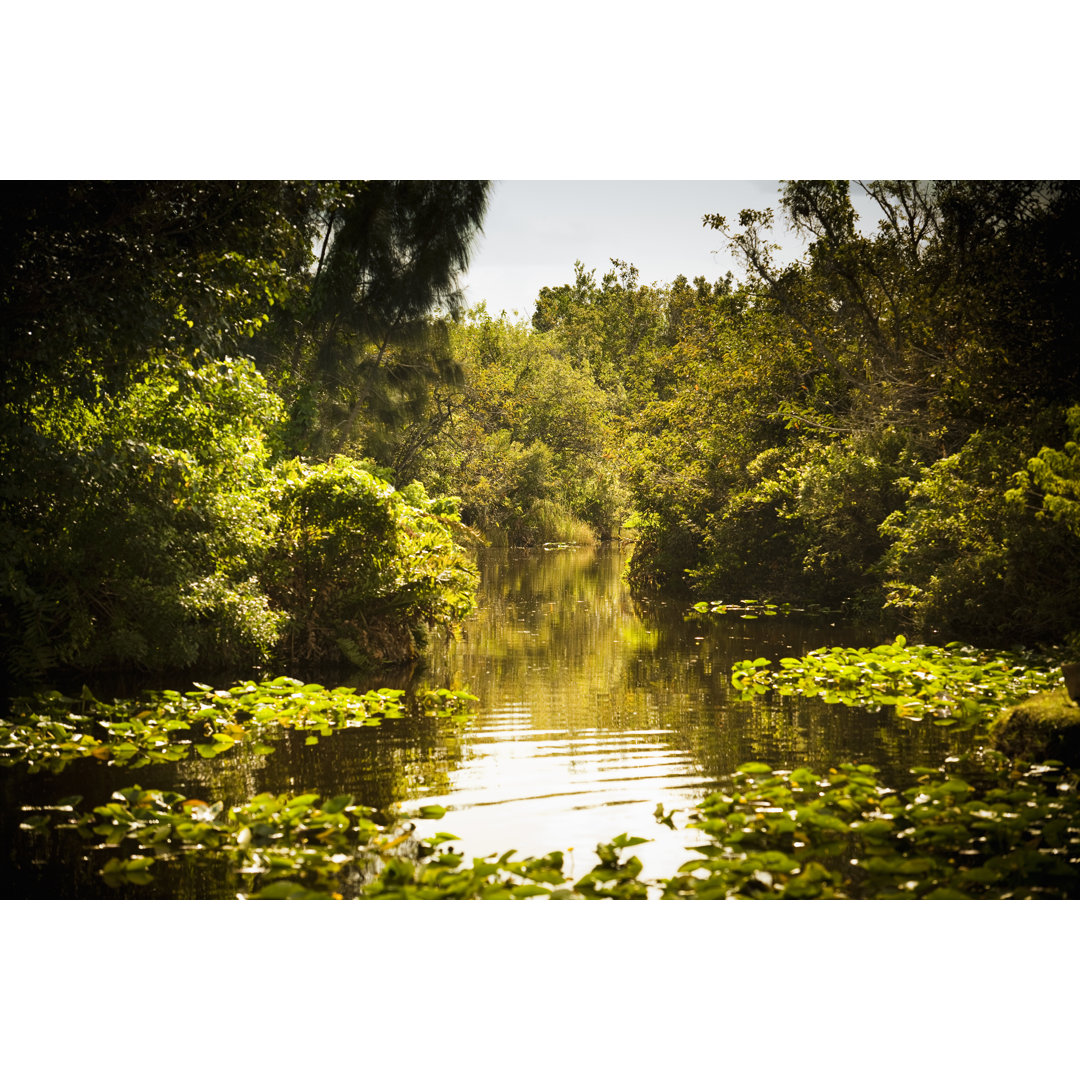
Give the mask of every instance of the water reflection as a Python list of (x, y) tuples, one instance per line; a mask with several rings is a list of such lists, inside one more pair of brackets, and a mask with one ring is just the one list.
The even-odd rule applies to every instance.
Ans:
[[(0, 769), (0, 839), (8, 856), (1, 895), (54, 897), (141, 896), (221, 897), (235, 895), (237, 883), (220, 872), (178, 861), (148, 889), (109, 890), (95, 872), (111, 853), (85, 850), (71, 833), (32, 838), (18, 830), (22, 805), (53, 805), (75, 791), (94, 807), (128, 784), (176, 790), (211, 803), (238, 804), (261, 792), (352, 793), (359, 803), (381, 810), (438, 802), (450, 810), (442, 820), (422, 823), (423, 836), (442, 830), (461, 836), (458, 848), (478, 857), (515, 848), (524, 856), (571, 848), (574, 874), (591, 870), (595, 845), (623, 832), (654, 840), (634, 849), (649, 876), (671, 875), (686, 858), (686, 846), (700, 841), (701, 834), (664, 828), (653, 817), (658, 802), (668, 810), (689, 808), (746, 760), (821, 769), (848, 759), (878, 765), (893, 786), (905, 784), (911, 764), (938, 760), (955, 747), (948, 734), (926, 722), (896, 722), (888, 711), (874, 712), (770, 695), (741, 703), (729, 684), (730, 666), (738, 660), (799, 654), (829, 644), (868, 644), (851, 627), (788, 618), (687, 617), (685, 602), (658, 598), (635, 604), (621, 579), (626, 549), (605, 547), (535, 552), (481, 552), (481, 604), (459, 640), (433, 644), (427, 669), (413, 682), (469, 690), (480, 698), (478, 715), (466, 721), (410, 713), (379, 726), (337, 731), (312, 743), (310, 734), (285, 730), (266, 736), (275, 753), (261, 757), (244, 746), (210, 761), (198, 758), (135, 770), (83, 759), (57, 775)], [(327, 674), (297, 671), (297, 677), (333, 685)], [(360, 690), (394, 682), (384, 673)]]
[(654, 807), (689, 808), (746, 760), (764, 760), (776, 767), (824, 767), (846, 759), (877, 764), (895, 784), (907, 780), (906, 769), (918, 760), (939, 758), (949, 738), (928, 724), (895, 724), (890, 716), (787, 697), (738, 702), (729, 682), (731, 665), (740, 659), (794, 655), (829, 644), (863, 644), (854, 630), (819, 620), (687, 618), (684, 602), (658, 599), (635, 605), (621, 580), (625, 551), (610, 544), (597, 549), (482, 553), (482, 603), (461, 638), (434, 655), (432, 673), (443, 686), (468, 686), (481, 700), (479, 715), (461, 735), (461, 757), (442, 802), (452, 810), (438, 826), (461, 836), (468, 854), (486, 854), (515, 847), (527, 855), (574, 846), (579, 869), (587, 868), (595, 844), (623, 831), (655, 840), (635, 850), (651, 874), (670, 874), (685, 858), (685, 845), (700, 841), (700, 834), (674, 833), (655, 822)]

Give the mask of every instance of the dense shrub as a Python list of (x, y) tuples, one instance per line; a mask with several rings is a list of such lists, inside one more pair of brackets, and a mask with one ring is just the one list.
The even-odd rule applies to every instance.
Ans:
[(412, 472), (433, 490), (458, 493), (462, 500), (462, 519), (492, 542), (526, 546), (551, 541), (574, 542), (612, 535), (625, 515), (626, 502), (611, 430), (611, 395), (601, 387), (588, 369), (578, 366), (555, 335), (530, 332), (525, 326), (490, 317), (482, 306), (471, 313), (468, 321), (450, 328), (450, 343), (464, 375), (460, 386), (435, 397), (430, 411), (415, 427), (427, 433)]
[(1000, 434), (980, 433), (972, 436), (960, 451), (934, 463), (911, 489), (906, 508), (888, 517), (881, 531), (892, 542), (880, 566), (886, 580), (889, 607), (902, 612), (919, 631), (936, 630), (977, 643), (1057, 641), (1079, 626), (1075, 598), (1080, 588), (1080, 538), (1065, 521), (1038, 513), (1030, 504), (1008, 494), (1016, 473), (1026, 459), (1025, 448), (1014, 439)]
[(70, 403), (58, 389), (42, 396), (32, 427), (15, 428), (4, 457), (19, 464), (7, 476), (0, 631), (12, 671), (33, 677), (54, 666), (163, 668), (250, 661), (269, 654), (282, 621), (271, 609), (256, 580), (257, 568), (277, 524), (268, 502), (268, 457), (264, 430), (279, 417), (280, 405), (248, 362), (236, 361), (194, 367), (177, 357), (152, 360), (127, 393), (91, 408)]
[(295, 459), (278, 467), (275, 509), (282, 521), (263, 574), (276, 606), (289, 614), (281, 651), (292, 660), (335, 661), (403, 660), (415, 654), (418, 627), (452, 624), (467, 614), (474, 604), (476, 572), (454, 539), (450, 528), (457, 519), (455, 500), (431, 499), (417, 481), (400, 493), (353, 459), (339, 457), (328, 463), (309, 465)]
[(905, 439), (889, 430), (859, 433), (840, 440), (805, 440), (791, 449), (773, 448), (762, 453), (747, 467), (747, 487), (727, 500), (709, 520), (703, 543), (703, 565), (690, 575), (698, 590), (711, 596), (760, 595), (832, 604), (861, 599), (872, 604), (880, 591), (874, 565), (887, 548), (878, 528), (888, 515), (903, 506), (905, 491), (920, 468)]
[(56, 668), (155, 670), (248, 665), (282, 655), (295, 659), (402, 659), (415, 651), (411, 627), (454, 622), (473, 603), (473, 573), (450, 533), (456, 506), (428, 499), (418, 484), (405, 496), (348, 458), (315, 467), (293, 462), (271, 467), (268, 434), (282, 418), (281, 404), (249, 362), (237, 360), (196, 367), (177, 357), (155, 359), (125, 394), (91, 408), (71, 403), (56, 389), (41, 400), (33, 427), (6, 425), (4, 458), (17, 464), (5, 477), (0, 564), (0, 631), (8, 674), (33, 680)]

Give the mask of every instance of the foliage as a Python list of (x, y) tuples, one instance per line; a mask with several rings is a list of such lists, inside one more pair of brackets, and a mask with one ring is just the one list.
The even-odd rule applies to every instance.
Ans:
[[(100, 702), (86, 687), (78, 700), (54, 691), (13, 701), (9, 719), (0, 719), (0, 765), (26, 765), (30, 774), (43, 769), (58, 774), (70, 761), (89, 757), (131, 770), (155, 763), (180, 761), (194, 752), (203, 759), (214, 758), (239, 746), (253, 747), (257, 755), (274, 752), (269, 743), (285, 729), (305, 732), (311, 744), (343, 728), (372, 725), (402, 715), (404, 691), (389, 689), (373, 690), (360, 694), (344, 686), (329, 690), (321, 685), (283, 676), (260, 682), (247, 681), (222, 690), (198, 683), (194, 690), (149, 692), (137, 699)], [(442, 715), (468, 715), (474, 698), (467, 693), (427, 689), (416, 694), (418, 708)]]
[(432, 490), (461, 494), (463, 520), (492, 540), (504, 537), (511, 544), (533, 544), (612, 535), (625, 511), (625, 496), (618, 479), (610, 397), (586, 371), (572, 364), (551, 336), (531, 333), (522, 325), (491, 318), (482, 306), (449, 333), (453, 352), (464, 374), (457, 390), (436, 392), (436, 410), (412, 430), (403, 431), (402, 443), (415, 446), (415, 472)]
[(1080, 847), (1078, 778), (1051, 763), (1016, 770), (1002, 756), (987, 752), (935, 768), (915, 769), (917, 783), (900, 793), (882, 786), (872, 766), (845, 763), (821, 776), (805, 768), (782, 773), (756, 762), (741, 766), (732, 791), (710, 795), (696, 811), (693, 822), (713, 838), (663, 886), (665, 897), (707, 899), (738, 898), (964, 899), (969, 898), (1068, 898), (1077, 896), (1080, 876), (1075, 864)]
[(196, 365), (176, 355), (150, 360), (126, 392), (85, 407), (59, 387), (41, 394), (32, 419), (3, 448), (12, 468), (6, 473), (0, 604), (0, 632), (13, 670), (32, 677), (58, 665), (93, 668), (137, 665), (146, 668), (182, 667), (212, 656), (221, 665), (267, 657), (277, 637), (282, 617), (271, 609), (257, 579), (260, 562), (277, 524), (269, 504), (267, 431), (280, 415), (280, 405), (248, 361), (232, 360)]
[(1026, 469), (1017, 473), (1014, 479), (1017, 486), (1006, 493), (1006, 498), (1013, 502), (1018, 502), (1030, 493), (1041, 500), (1038, 510), (1040, 519), (1065, 526), (1072, 535), (1080, 538), (1080, 404), (1069, 408), (1066, 415), (1071, 440), (1066, 442), (1062, 450), (1044, 446), (1038, 454), (1027, 462)]
[(744, 619), (755, 619), (762, 616), (769, 617), (780, 615), (788, 616), (792, 615), (813, 616), (836, 614), (834, 609), (823, 608), (815, 605), (797, 606), (786, 602), (782, 603), (752, 599), (743, 599), (737, 602), (713, 601), (699, 601), (693, 605), (692, 610), (699, 615), (712, 614), (726, 615), (732, 614)]
[[(78, 796), (26, 819), (23, 827), (36, 832), (54, 827), (72, 829), (110, 855), (98, 871), (109, 886), (151, 884), (155, 873), (178, 861), (209, 862), (241, 882), (241, 899), (341, 899), (345, 894), (367, 899), (524, 899), (536, 896), (558, 899), (569, 897), (573, 892), (562, 872), (563, 856), (559, 851), (544, 857), (514, 860), (512, 851), (490, 859), (473, 859), (468, 867), (449, 844), (458, 838), (444, 832), (424, 841), (412, 836), (416, 825), (408, 820), (379, 824), (373, 809), (355, 805), (349, 794), (323, 799), (319, 794), (281, 795), (262, 793), (243, 804), (227, 808), (177, 793), (131, 786), (113, 793), (111, 802), (77, 814)], [(420, 817), (439, 818), (443, 808), (433, 804), (421, 808)]]
[(0, 349), (5, 357), (0, 401), (23, 417), (42, 387), (65, 387), (76, 399), (93, 401), (100, 387), (109, 393), (122, 393), (149, 356), (172, 351), (213, 360), (241, 354), (254, 334), (265, 326), (271, 310), (300, 285), (311, 256), (314, 222), (322, 196), (318, 185), (304, 182), (177, 181), (173, 182), (7, 183), (0, 234)]
[[(307, 626), (309, 597), (290, 596), (266, 558), (296, 543), (296, 531), (278, 536), (288, 470), (272, 467), (298, 439), (297, 415), (329, 394), (327, 380), (362, 405), (359, 374), (343, 370), (375, 349), (380, 380), (422, 383), (440, 374), (405, 357), (396, 372), (380, 358), (389, 344), (412, 349), (434, 304), (458, 305), (457, 280), (486, 204), (486, 182), (277, 183), (161, 182), (14, 185), (4, 208), (0, 297), (0, 342), (6, 358), (0, 385), (0, 628), (6, 675), (32, 681), (56, 669), (235, 667), (256, 663), (276, 654), (284, 627)], [(371, 549), (367, 586), (395, 608), (384, 634), (401, 642), (383, 656), (407, 655), (410, 626), (446, 621), (465, 608), (466, 570), (429, 508), (394, 512), (389, 534), (371, 538), (394, 549), (387, 562)], [(346, 635), (350, 657), (363, 659), (354, 635)], [(340, 602), (349, 586), (326, 580)], [(391, 575), (374, 590), (370, 573)], [(414, 565), (428, 554), (432, 565), (423, 572)]]
[(957, 453), (935, 462), (910, 489), (905, 508), (882, 521), (882, 534), (892, 542), (881, 562), (888, 606), (902, 612), (917, 630), (932, 628), (989, 643), (1055, 641), (1063, 638), (1076, 627), (1076, 612), (1070, 598), (1079, 585), (1080, 536), (1065, 521), (1009, 495), (1024, 450), (1011, 438), (983, 431), (972, 436)]
[(1076, 288), (1075, 227), (1080, 201), (1075, 183), (874, 181), (861, 186), (881, 216), (876, 226), (859, 226), (846, 181), (792, 181), (781, 190), (780, 209), (810, 243), (804, 260), (778, 266), (768, 239), (772, 211), (743, 211), (736, 225), (710, 214), (704, 224), (723, 232), (747, 269), (743, 284), (713, 293), (667, 290), (667, 331), (654, 339), (652, 366), (670, 373), (654, 383), (629, 424), (628, 480), (642, 528), (630, 575), (638, 585), (687, 585), (697, 593), (795, 597), (832, 606), (851, 599), (865, 612), (888, 608), (925, 633), (932, 629), (988, 644), (1052, 641), (1077, 630), (1076, 615), (1068, 604), (1077, 552), (1067, 524), (1072, 500), (1070, 452), (1049, 449), (1062, 443), (1061, 404), (1080, 400), (1075, 359), (1080, 327), (1065, 297)]
[(325, 464), (308, 465), (296, 460), (279, 465), (276, 510), (282, 523), (267, 561), (266, 578), (269, 594), (291, 615), (282, 647), (291, 660), (315, 661), (342, 657), (355, 663), (366, 657), (401, 660), (415, 653), (414, 631), (422, 625), (451, 627), (475, 607), (476, 570), (452, 537), (451, 525), (458, 520), (453, 502), (429, 498), (419, 482), (400, 493), (351, 458), (339, 457)]
[(150, 884), (154, 869), (176, 858), (224, 860), (233, 871), (255, 884), (254, 896), (268, 898), (327, 898), (339, 875), (359, 860), (367, 859), (369, 845), (383, 830), (372, 820), (370, 808), (355, 806), (348, 795), (324, 800), (315, 794), (285, 795), (259, 794), (247, 804), (225, 810), (220, 803), (209, 806), (199, 799), (186, 799), (182, 794), (132, 786), (115, 792), (111, 801), (75, 818), (70, 823), (85, 840), (94, 840), (122, 853), (113, 855), (100, 870), (107, 884)]
[(274, 321), (260, 351), (260, 362), (290, 404), (289, 447), (294, 452), (324, 457), (350, 450), (392, 466), (395, 428), (424, 414), (436, 387), (457, 385), (461, 372), (448, 347), (446, 321), (437, 312), (456, 319), (464, 303), (458, 277), (465, 268), (488, 203), (489, 181), (384, 180), (328, 184), (319, 211), (320, 254), (307, 288), (298, 293), (286, 316)]
[(648, 361), (663, 330), (662, 291), (655, 287), (639, 285), (637, 268), (618, 259), (611, 259), (611, 267), (597, 285), (595, 269), (587, 271), (581, 261), (574, 264), (575, 282), (540, 290), (531, 323), (538, 332), (550, 332), (559, 344), (560, 350), (576, 369), (588, 374), (603, 388), (624, 404), (649, 382)]
[[(598, 864), (575, 883), (565, 878), (563, 852), (516, 860), (513, 851), (465, 863), (446, 832), (418, 841), (411, 822), (382, 824), (349, 796), (263, 794), (230, 808), (175, 793), (131, 787), (115, 792), (110, 802), (79, 814), (77, 796), (24, 819), (25, 830), (72, 829), (102, 852), (100, 872), (108, 885), (148, 885), (169, 864), (189, 859), (212, 864), (244, 880), (238, 895), (266, 899), (366, 898), (401, 899), (647, 898), (651, 892), (670, 899), (957, 898), (1072, 898), (1080, 894), (1077, 776), (1054, 763), (1016, 767), (999, 754), (986, 751), (941, 766), (913, 769), (917, 782), (900, 793), (881, 784), (872, 766), (845, 763), (820, 776), (807, 768), (779, 772), (758, 761), (741, 765), (728, 790), (711, 794), (692, 812), (689, 824), (710, 837), (670, 880), (642, 881), (640, 859), (621, 857), (623, 849), (646, 841), (625, 834), (597, 847)], [(430, 804), (420, 816), (439, 818), (443, 808)]]
[(763, 658), (735, 663), (731, 682), (748, 698), (773, 688), (782, 695), (796, 694), (823, 698), (826, 703), (878, 708), (891, 705), (898, 715), (917, 720), (930, 715), (938, 726), (987, 727), (1004, 707), (1061, 684), (1060, 674), (1050, 666), (1048, 658), (1026, 653), (993, 652), (955, 642), (943, 647), (924, 645), (909, 646), (901, 635), (891, 644), (859, 649), (836, 647), (816, 650), (801, 658), (786, 657), (779, 661), (780, 670), (770, 670), (772, 662)]
[(638, 879), (643, 867), (641, 861), (635, 856), (621, 860), (622, 849), (648, 842), (642, 837), (629, 837), (624, 832), (607, 843), (600, 843), (595, 850), (600, 861), (593, 869), (576, 882), (574, 888), (587, 899), (648, 899), (648, 886)]
[[(564, 853), (521, 859), (513, 852), (467, 860), (451, 846), (457, 837), (441, 832), (421, 840), (412, 821), (379, 818), (348, 795), (263, 794), (228, 807), (178, 793), (128, 786), (88, 812), (79, 811), (77, 796), (37, 809), (21, 823), (29, 831), (72, 830), (93, 850), (93, 860), (106, 885), (138, 889), (153, 885), (184, 864), (204, 863), (247, 898), (555, 899), (734, 898), (1071, 898), (1078, 895), (1078, 777), (1054, 762), (1025, 767), (988, 750), (932, 767), (914, 768), (916, 783), (900, 792), (884, 786), (870, 765), (845, 763), (820, 775), (805, 768), (777, 772), (761, 761), (743, 764), (728, 784), (691, 811), (688, 824), (709, 837), (671, 879), (643, 880), (641, 860), (623, 853), (646, 840), (624, 834), (596, 847), (597, 865), (575, 881), (566, 877)], [(98, 746), (111, 752), (128, 747), (151, 758), (162, 747), (184, 746), (200, 725), (211, 757), (217, 741), (259, 740), (286, 726), (324, 735), (337, 727), (371, 723), (400, 709), (400, 693), (388, 691), (358, 695), (282, 677), (266, 683), (241, 683), (228, 690), (167, 691), (144, 700), (104, 706), (85, 693), (81, 703), (50, 695), (21, 725), (6, 725), (5, 751), (26, 755), (28, 731), (54, 738), (53, 751), (66, 752), (94, 721)], [(1055, 680), (1048, 671), (968, 648), (910, 648), (902, 640), (874, 650), (825, 650), (782, 666), (791, 692), (832, 694), (846, 703), (909, 704), (916, 715), (950, 712), (963, 723), (976, 707), (980, 717)], [(471, 697), (442, 690), (425, 694), (420, 707), (441, 711), (470, 707)], [(751, 678), (768, 664), (736, 665), (736, 681)], [(438, 820), (444, 808), (427, 803), (416, 816)], [(140, 763), (127, 749), (113, 758), (120, 766)], [(674, 828), (673, 816), (657, 807), (656, 820)], [(48, 726), (61, 718), (68, 720), (59, 731)]]

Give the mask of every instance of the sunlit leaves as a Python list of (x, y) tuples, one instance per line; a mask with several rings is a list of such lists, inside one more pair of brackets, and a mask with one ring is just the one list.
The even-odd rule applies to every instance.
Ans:
[(1074, 897), (1080, 889), (1080, 801), (1076, 775), (1049, 765), (1017, 770), (998, 754), (961, 758), (939, 768), (914, 770), (918, 782), (900, 793), (883, 785), (871, 765), (842, 764), (820, 778), (806, 770), (741, 772), (731, 792), (718, 792), (701, 802), (693, 822), (713, 839), (663, 885), (665, 897), (727, 898)]
[[(242, 882), (240, 895), (261, 898), (527, 899), (532, 897), (605, 899), (686, 898), (947, 898), (1074, 897), (1080, 894), (1080, 793), (1077, 775), (1054, 763), (1021, 767), (990, 751), (914, 770), (912, 785), (899, 791), (884, 785), (871, 765), (844, 763), (820, 775), (807, 769), (778, 770), (762, 762), (744, 762), (725, 789), (708, 796), (692, 813), (690, 824), (708, 837), (671, 879), (644, 880), (641, 859), (624, 853), (647, 839), (624, 833), (596, 847), (597, 865), (574, 882), (566, 877), (562, 852), (522, 859), (513, 852), (468, 860), (453, 849), (454, 835), (442, 832), (419, 840), (410, 821), (376, 822), (372, 809), (356, 806), (351, 795), (261, 794), (246, 803), (229, 807), (176, 793), (127, 786), (90, 811), (78, 812), (76, 799), (38, 809), (24, 820), (25, 829), (73, 828), (102, 853), (98, 868), (108, 886), (145, 886), (158, 880), (158, 871), (183, 859), (213, 863)], [(425, 807), (419, 817), (441, 817), (442, 807)]]
[(691, 609), (698, 614), (733, 615), (746, 619), (752, 619), (762, 616), (818, 615), (835, 614), (837, 609), (831, 609), (812, 604), (798, 605), (751, 599), (744, 599), (737, 602), (713, 601), (701, 601), (694, 604)]
[(310, 731), (309, 741), (345, 728), (376, 725), (385, 719), (401, 716), (410, 706), (445, 717), (468, 715), (476, 699), (467, 693), (439, 689), (418, 691), (413, 704), (401, 690), (385, 689), (359, 693), (347, 687), (329, 688), (284, 676), (258, 683), (251, 681), (220, 690), (201, 683), (186, 693), (171, 690), (149, 693), (137, 700), (118, 700), (109, 705), (92, 698), (72, 699), (55, 692), (15, 701), (10, 719), (0, 720), (0, 764), (25, 763), (31, 773), (43, 769), (57, 773), (70, 761), (86, 757), (132, 768), (180, 760), (192, 753), (209, 760), (242, 746), (259, 757), (273, 752), (272, 740), (284, 730)]
[(1060, 674), (1049, 666), (1047, 659), (1036, 655), (980, 650), (954, 642), (946, 646), (908, 646), (901, 635), (891, 644), (868, 649), (832, 648), (817, 650), (802, 658), (781, 658), (778, 671), (765, 658), (735, 663), (731, 681), (746, 697), (774, 688), (779, 694), (821, 697), (828, 703), (867, 707), (894, 706), (898, 715), (917, 720), (929, 716), (936, 725), (966, 728), (989, 724), (1003, 707), (1060, 684)]

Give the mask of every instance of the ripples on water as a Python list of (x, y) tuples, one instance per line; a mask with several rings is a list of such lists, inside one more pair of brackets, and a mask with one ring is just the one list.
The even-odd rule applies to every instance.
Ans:
[(437, 800), (450, 810), (438, 827), (461, 836), (465, 852), (477, 856), (513, 848), (529, 855), (573, 847), (576, 872), (591, 868), (594, 845), (623, 832), (653, 839), (635, 850), (651, 875), (671, 875), (687, 857), (685, 847), (703, 840), (702, 834), (664, 828), (653, 816), (658, 802), (668, 810), (690, 808), (745, 760), (763, 760), (777, 767), (821, 767), (852, 759), (877, 765), (902, 784), (909, 764), (940, 754), (945, 737), (930, 725), (895, 725), (890, 715), (788, 698), (740, 703), (729, 685), (731, 664), (744, 658), (793, 656), (827, 644), (867, 644), (827, 620), (687, 618), (685, 602), (659, 600), (635, 606), (621, 578), (627, 550), (609, 544), (596, 549), (481, 553), (482, 599), (462, 638), (434, 653), (432, 674), (441, 685), (466, 687), (480, 698), (478, 715), (460, 733), (459, 758)]
[[(280, 732), (272, 756), (256, 756), (242, 747), (226, 756), (130, 771), (83, 760), (58, 775), (16, 776), (21, 770), (1, 770), (6, 837), (17, 831), (18, 807), (81, 791), (91, 807), (127, 783), (176, 790), (191, 796), (233, 805), (264, 791), (352, 793), (359, 803), (381, 809), (439, 803), (449, 810), (441, 820), (421, 822), (421, 836), (445, 830), (462, 838), (455, 846), (472, 857), (515, 849), (524, 856), (571, 849), (571, 872), (580, 875), (594, 866), (594, 846), (624, 832), (653, 841), (634, 848), (648, 876), (672, 875), (703, 834), (658, 824), (654, 809), (687, 810), (748, 759), (787, 769), (804, 764), (820, 769), (848, 760), (879, 765), (889, 783), (904, 784), (912, 764), (942, 759), (949, 736), (928, 723), (896, 722), (888, 710), (879, 713), (772, 695), (741, 703), (729, 683), (731, 665), (737, 660), (800, 654), (820, 646), (873, 644), (848, 628), (820, 620), (688, 616), (685, 601), (657, 599), (637, 606), (621, 580), (627, 550), (609, 546), (530, 552), (482, 551), (480, 605), (459, 640), (434, 644), (420, 684), (468, 690), (479, 697), (477, 716), (466, 721), (410, 715), (375, 727), (341, 731), (308, 746), (303, 733)], [(8, 895), (110, 896), (84, 857), (58, 849), (39, 853), (34, 866), (12, 866)], [(191, 878), (161, 895), (219, 896), (224, 886), (191, 870)], [(312, 672), (291, 672), (306, 680), (328, 682)], [(394, 684), (385, 672), (370, 685)]]

